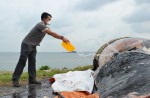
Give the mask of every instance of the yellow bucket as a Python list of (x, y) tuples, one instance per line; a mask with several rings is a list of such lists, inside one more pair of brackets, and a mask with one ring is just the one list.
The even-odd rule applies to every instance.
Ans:
[(62, 46), (69, 52), (73, 52), (71, 51), (75, 50), (75, 48), (70, 42), (64, 43), (66, 42), (62, 42)]

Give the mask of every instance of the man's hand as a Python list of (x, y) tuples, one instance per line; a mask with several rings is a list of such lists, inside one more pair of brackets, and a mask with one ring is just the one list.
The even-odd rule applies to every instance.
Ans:
[(69, 42), (70, 42), (67, 38), (63, 37), (62, 36), (62, 41), (66, 43)]

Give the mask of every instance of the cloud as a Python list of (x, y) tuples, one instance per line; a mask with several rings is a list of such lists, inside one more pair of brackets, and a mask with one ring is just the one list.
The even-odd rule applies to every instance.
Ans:
[(139, 34), (145, 33), (149, 33), (150, 35), (150, 27), (149, 29), (150, 25), (150, 22), (143, 22), (145, 23), (141, 23), (131, 24), (131, 27), (135, 33), (141, 33)]
[(140, 23), (148, 21), (150, 21), (150, 11), (149, 4), (148, 6), (140, 7), (136, 9), (133, 13), (128, 16), (124, 18), (125, 21), (129, 23)]
[(132, 6), (131, 10), (132, 12), (127, 15), (123, 17), (123, 20), (128, 23), (141, 23), (145, 22), (150, 21), (150, 6), (149, 8), (150, 4), (150, 0), (132, 0), (133, 2), (132, 1)]
[(134, 2), (137, 2), (135, 3), (139, 5), (133, 5), (134, 7), (135, 8), (131, 10), (133, 10), (132, 13), (129, 14), (123, 17), (122, 20), (129, 24), (131, 29), (133, 30), (133, 32), (142, 34), (143, 33), (150, 33), (150, 27), (149, 29), (150, 23), (150, 7), (149, 9), (150, 4), (149, 0), (143, 0), (145, 1), (141, 0), (137, 0)]
[(115, 1), (117, 0), (81, 0), (76, 4), (75, 9), (85, 11), (90, 11), (98, 9), (98, 8), (110, 3), (114, 2)]
[(142, 4), (146, 3), (150, 3), (150, 0), (134, 0), (136, 3), (141, 5)]
[[(45, 11), (48, 12), (53, 16), (50, 27), (53, 31), (68, 38), (73, 44), (76, 47), (77, 51), (96, 51), (104, 43), (114, 38), (125, 36), (129, 36), (133, 37), (138, 35), (144, 37), (150, 36), (149, 31), (150, 22), (148, 16), (150, 15), (149, 8), (149, 1), (143, 0), (138, 0), (136, 3), (136, 0), (62, 0), (64, 1), (56, 0), (45, 0), (44, 2), (40, 0), (35, 1), (33, 0), (25, 1), (27, 0), (18, 1), (20, 0), (13, 0), (13, 2), (9, 0), (1, 0), (0, 3), (1, 8), (0, 11), (1, 12), (0, 19), (1, 22), (0, 27), (0, 37), (1, 41), (0, 42), (2, 48), (0, 48), (0, 52), (9, 52), (7, 51), (20, 52), (20, 45), (22, 40), (30, 30), (37, 22), (41, 21), (40, 18), (41, 13)], [(61, 40), (58, 40), (52, 37), (47, 35), (41, 43), (41, 47), (38, 47), (38, 51), (45, 52), (61, 51), (65, 51), (61, 46)], [(144, 33), (147, 36), (143, 36)], [(141, 4), (140, 6), (140, 2), (142, 2)]]

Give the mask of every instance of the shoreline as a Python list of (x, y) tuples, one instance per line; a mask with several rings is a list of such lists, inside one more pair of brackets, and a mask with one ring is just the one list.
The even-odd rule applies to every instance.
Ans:
[[(80, 66), (70, 69), (64, 67), (63, 69), (58, 69), (54, 68), (56, 69), (51, 69), (51, 68), (48, 70), (39, 70), (39, 68), (36, 72), (36, 76), (37, 80), (39, 80), (51, 77), (55, 74), (64, 73), (68, 72), (69, 71), (78, 71), (76, 70), (80, 71), (90, 69), (92, 68), (92, 65), (89, 65), (85, 66)], [(12, 83), (12, 77), (13, 71), (0, 71), (0, 86), (10, 86), (12, 85), (11, 81)], [(23, 72), (19, 80), (21, 84), (22, 82), (23, 84), (27, 82), (25, 81), (28, 81), (28, 72)]]
[(0, 97), (3, 98), (8, 98), (6, 97), (11, 98), (9, 97), (20, 98), (24, 97), (26, 98), (30, 96), (31, 94), (32, 96), (32, 98), (44, 98), (42, 97), (46, 98), (50, 98), (55, 96), (51, 87), (51, 85), (49, 81), (49, 78), (56, 74), (63, 73), (65, 73), (69, 71), (81, 71), (89, 69), (93, 68), (92, 67), (92, 65), (89, 65), (85, 66), (79, 66), (72, 69), (69, 69), (65, 68), (60, 70), (60, 69), (41, 70), (37, 70), (37, 80), (41, 82), (42, 84), (40, 85), (28, 84), (28, 74), (27, 72), (23, 72), (22, 76), (21, 76), (19, 81), (21, 85), (22, 86), (17, 88), (12, 86), (12, 79), (11, 81), (12, 72), (8, 71), (10, 72), (0, 71)]

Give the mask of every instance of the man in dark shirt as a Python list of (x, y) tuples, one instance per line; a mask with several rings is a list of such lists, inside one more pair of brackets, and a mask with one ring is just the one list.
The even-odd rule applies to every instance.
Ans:
[(50, 35), (65, 42), (69, 42), (69, 40), (63, 36), (60, 35), (52, 31), (51, 30), (51, 29), (47, 27), (48, 23), (48, 21), (49, 23), (52, 17), (49, 13), (44, 12), (43, 14), (42, 12), (41, 18), (41, 22), (37, 23), (31, 30), (28, 34), (23, 40), (21, 46), (21, 51), (19, 60), (17, 64), (14, 72), (12, 78), (14, 88), (15, 87), (20, 87), (19, 80), (20, 77), (26, 64), (27, 58), (28, 60), (28, 68), (29, 80), (29, 84), (41, 84), (40, 82), (36, 80), (36, 55), (37, 51), (36, 50), (36, 46), (39, 45), (42, 40), (46, 34)]

